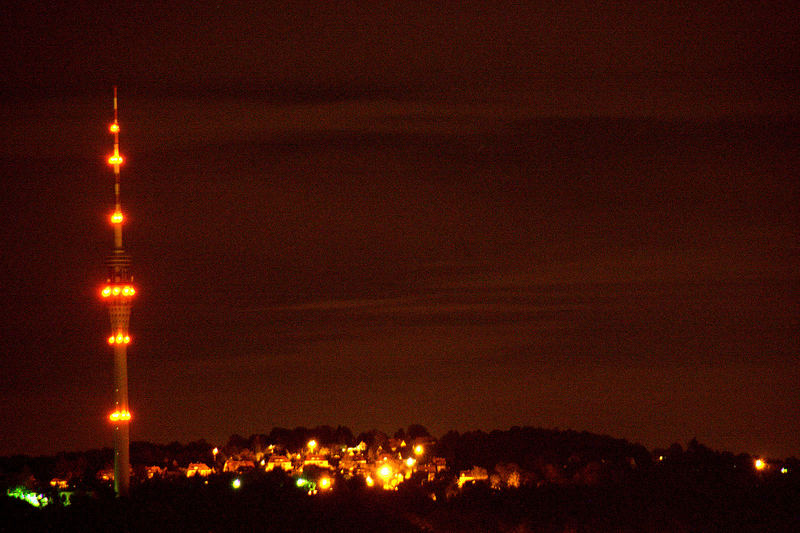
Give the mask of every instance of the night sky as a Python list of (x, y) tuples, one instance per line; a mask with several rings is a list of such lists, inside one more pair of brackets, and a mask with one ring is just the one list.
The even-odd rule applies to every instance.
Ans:
[(792, 3), (635, 2), (597, 3), (427, 3), (271, 2), (193, 2), (161, 8), (130, 2), (25, 4), (2, 14), (0, 68), (0, 454), (43, 453), (111, 446), (112, 367), (108, 315), (98, 295), (112, 241), (113, 172), (104, 161), (111, 152), (112, 86), (119, 85), (125, 242), (137, 283), (128, 356), (133, 440), (214, 442), (280, 427), (346, 424), (356, 431), (423, 424), (433, 433), (529, 425), (610, 434), (654, 447), (696, 438), (712, 448), (782, 457), (800, 454), (800, 179), (799, 75), (800, 37)]

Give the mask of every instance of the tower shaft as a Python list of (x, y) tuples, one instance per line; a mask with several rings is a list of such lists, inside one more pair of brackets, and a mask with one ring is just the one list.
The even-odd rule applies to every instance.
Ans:
[(131, 414), (128, 399), (127, 346), (130, 341), (129, 328), (129, 321), (132, 298), (136, 291), (132, 284), (133, 278), (129, 269), (131, 260), (122, 247), (122, 225), (124, 218), (121, 207), (120, 192), (120, 166), (123, 160), (119, 152), (119, 126), (117, 112), (117, 92), (114, 86), (114, 120), (109, 129), (114, 135), (114, 151), (107, 161), (113, 166), (115, 179), (114, 190), (114, 211), (110, 218), (114, 229), (114, 248), (112, 253), (106, 260), (108, 276), (101, 293), (108, 306), (111, 326), (111, 334), (108, 340), (113, 349), (114, 367), (114, 410), (108, 417), (114, 425), (114, 487), (117, 496), (128, 496), (130, 484), (130, 464), (129, 447)]
[[(114, 456), (114, 486), (117, 496), (127, 496), (129, 492), (130, 481), (129, 430), (129, 420), (117, 420), (114, 430), (115, 451)], [(115, 412), (130, 412), (128, 404), (127, 375), (127, 356), (125, 344), (114, 346), (114, 377), (115, 389), (114, 394)]]

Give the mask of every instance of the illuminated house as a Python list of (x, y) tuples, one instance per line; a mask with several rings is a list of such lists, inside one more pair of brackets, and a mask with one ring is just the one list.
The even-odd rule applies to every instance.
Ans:
[(266, 471), (271, 471), (275, 469), (281, 469), (285, 471), (291, 471), (293, 467), (291, 459), (289, 457), (281, 455), (271, 455), (268, 460), (266, 466)]
[(469, 483), (474, 483), (478, 481), (488, 481), (488, 474), (486, 470), (480, 467), (474, 466), (471, 470), (461, 471), (457, 483), (459, 488), (462, 488), (464, 484)]
[(212, 474), (212, 469), (203, 463), (190, 463), (187, 468), (186, 475), (188, 477), (192, 477), (196, 475), (202, 477), (206, 477)]
[(430, 482), (434, 481), (437, 474), (442, 471), (447, 470), (446, 459), (439, 457), (433, 457), (429, 463), (425, 464), (418, 464), (414, 467), (416, 472), (425, 472), (427, 475), (427, 480)]
[(392, 451), (396, 451), (400, 448), (406, 447), (406, 443), (405, 441), (400, 439), (390, 438), (387, 444), (388, 448)]
[(348, 447), (346, 450), (347, 453), (352, 455), (355, 454), (359, 454), (365, 452), (367, 448), (366, 442), (362, 441), (356, 446), (354, 447)]
[(96, 476), (99, 480), (107, 482), (113, 481), (115, 477), (115, 473), (113, 468), (106, 468), (97, 472)]
[(253, 461), (247, 460), (240, 460), (228, 459), (224, 464), (223, 468), (223, 472), (244, 472), (255, 469), (255, 465)]
[(303, 464), (305, 466), (312, 465), (317, 466), (321, 468), (330, 468), (330, 464), (325, 456), (320, 454), (310, 454), (305, 457)]
[[(400, 466), (391, 460), (389, 460), (382, 463), (376, 463), (376, 468), (373, 476), (368, 476), (380, 482), (385, 490), (396, 490), (399, 484), (403, 482), (405, 478), (401, 470)], [(369, 480), (366, 484), (370, 485)]]
[(367, 466), (367, 460), (362, 454), (355, 454), (353, 455), (347, 455), (341, 458), (339, 465), (340, 470), (350, 473), (361, 471), (365, 471)]
[(53, 487), (59, 489), (66, 489), (68, 486), (68, 480), (60, 478), (52, 478), (49, 483)]
[(148, 466), (144, 468), (146, 473), (147, 479), (151, 479), (155, 477), (163, 477), (166, 472), (166, 468), (157, 466)]
[(437, 474), (436, 466), (432, 464), (426, 464), (422, 465), (417, 465), (416, 472), (423, 472), (427, 474), (427, 481), (431, 482), (435, 480), (436, 472)]

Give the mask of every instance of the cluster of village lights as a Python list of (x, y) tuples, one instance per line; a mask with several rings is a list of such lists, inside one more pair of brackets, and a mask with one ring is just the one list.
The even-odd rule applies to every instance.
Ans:
[(297, 479), (296, 484), (297, 487), (307, 490), (309, 495), (317, 494), (319, 490), (330, 490), (332, 487), (333, 481), (331, 477), (324, 476), (316, 482), (301, 477)]
[[(317, 486), (321, 490), (328, 490), (332, 488), (333, 480), (329, 477), (326, 476), (321, 478), (316, 482), (301, 477), (296, 480), (296, 486), (305, 490), (307, 490), (309, 495), (317, 494), (318, 492)], [(241, 488), (242, 484), (241, 478), (234, 478), (231, 483), (232, 488), (237, 489)]]
[(8, 497), (18, 499), (24, 501), (34, 507), (43, 507), (49, 504), (50, 502), (49, 498), (43, 494), (31, 490), (23, 486), (19, 486), (7, 489), (6, 494)]
[[(409, 473), (398, 470), (389, 463), (384, 463), (376, 469), (373, 475), (366, 475), (365, 480), (367, 486), (372, 487), (376, 485), (376, 477), (380, 486), (387, 490), (397, 490), (397, 485), (407, 478)], [(315, 480), (302, 477), (298, 477), (295, 482), (297, 487), (307, 491), (310, 496), (323, 491), (327, 491), (333, 489), (334, 479), (329, 476), (323, 476)], [(412, 456), (403, 460), (401, 464), (410, 469), (417, 464), (418, 459)], [(317, 441), (313, 439), (306, 442), (306, 447), (312, 454), (319, 445)], [(236, 489), (241, 488), (243, 479), (236, 477), (231, 482), (231, 488)], [(422, 445), (416, 445), (412, 452), (418, 457), (424, 454), (424, 449)], [(215, 447), (211, 450), (215, 460), (220, 450)], [(260, 464), (264, 465), (263, 459)]]
[[(763, 471), (769, 467), (769, 464), (761, 458), (759, 458), (754, 461), (754, 468), (759, 472)], [(789, 469), (785, 466), (780, 468), (780, 474), (789, 474)]]

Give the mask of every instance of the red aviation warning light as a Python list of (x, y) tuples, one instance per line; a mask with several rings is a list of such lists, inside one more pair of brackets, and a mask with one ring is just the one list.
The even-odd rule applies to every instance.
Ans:
[(113, 422), (130, 421), (132, 417), (130, 412), (126, 410), (119, 410), (112, 412), (109, 416), (109, 420)]
[(113, 335), (108, 338), (108, 343), (113, 345), (114, 344), (129, 344), (132, 338), (128, 335), (119, 333), (115, 336)]
[(116, 152), (111, 156), (109, 157), (108, 162), (110, 164), (114, 165), (118, 165), (122, 164), (123, 160), (123, 158), (118, 154), (120, 153)]
[(116, 121), (109, 126), (109, 131), (112, 133), (117, 133), (121, 130), (120, 129), (119, 125)]
[(110, 219), (113, 224), (119, 224), (123, 222), (124, 218), (124, 217), (121, 211), (116, 211), (111, 215)]
[(101, 289), (101, 296), (104, 298), (108, 298), (112, 296), (118, 296), (131, 297), (136, 294), (136, 289), (131, 285), (107, 285)]

